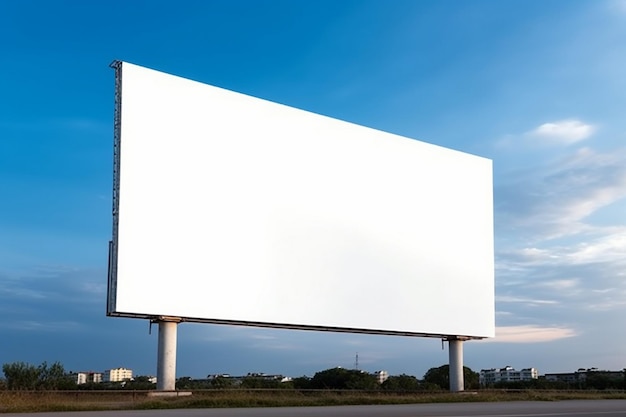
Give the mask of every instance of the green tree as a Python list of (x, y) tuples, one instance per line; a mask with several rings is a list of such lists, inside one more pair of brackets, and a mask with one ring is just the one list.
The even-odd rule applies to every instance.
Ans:
[[(426, 373), (423, 378), (425, 382), (438, 385), (442, 390), (450, 390), (449, 373), (449, 365), (444, 365), (437, 368), (430, 368)], [(464, 389), (477, 389), (479, 386), (479, 374), (467, 367), (463, 367), (464, 381)]]
[(311, 388), (318, 389), (341, 389), (364, 390), (373, 390), (378, 388), (378, 383), (376, 378), (374, 375), (358, 370), (350, 370), (342, 368), (332, 368), (323, 371), (317, 372), (311, 380)]
[(76, 382), (72, 380), (70, 376), (66, 373), (63, 366), (60, 362), (56, 362), (49, 366), (48, 367), (47, 362), (43, 362), (38, 368), (39, 375), (38, 376), (38, 388), (46, 390), (75, 389), (76, 387)]
[(4, 364), (2, 369), (7, 383), (7, 388), (10, 390), (36, 390), (39, 379), (39, 369), (33, 365), (22, 362), (15, 362)]
[(11, 390), (31, 390), (40, 389), (47, 390), (70, 389), (76, 388), (76, 384), (65, 371), (62, 365), (58, 362), (53, 363), (52, 365), (48, 366), (47, 362), (43, 362), (41, 365), (37, 366), (22, 362), (9, 363), (4, 364), (2, 369), (6, 379), (7, 388)]
[(282, 387), (280, 380), (264, 378), (259, 376), (249, 375), (242, 379), (241, 385), (242, 388), (253, 389), (257, 389), (261, 388), (266, 389), (277, 389)]
[(187, 376), (183, 377), (177, 379), (176, 384), (176, 389), (184, 389), (188, 390), (197, 389), (208, 389), (212, 388), (210, 380), (204, 379), (193, 379)]
[[(88, 382), (86, 383), (80, 384), (76, 386), (76, 389), (79, 390), (91, 391), (96, 390), (102, 390), (113, 389), (110, 385), (110, 383), (100, 382)], [(121, 387), (118, 387), (114, 389), (118, 389)]]
[(295, 389), (311, 389), (312, 387), (311, 382), (311, 378), (310, 378), (306, 376), (300, 376), (302, 377), (298, 377), (294, 378), (292, 382)]
[(416, 377), (404, 374), (396, 376), (389, 376), (381, 385), (382, 389), (392, 391), (416, 391), (420, 389), (420, 384)]
[(210, 380), (210, 384), (211, 388), (220, 389), (226, 389), (231, 388), (234, 386), (234, 382), (232, 378), (221, 376), (217, 376)]
[(587, 373), (585, 387), (588, 389), (604, 390), (609, 389), (621, 389), (623, 384), (623, 376), (619, 373), (613, 373), (606, 371), (591, 371)]
[(522, 389), (529, 390), (527, 389), (544, 390), (556, 390), (575, 389), (579, 387), (576, 385), (571, 385), (566, 382), (560, 381), (549, 381), (544, 378), (539, 378), (526, 381), (502, 381), (486, 386), (486, 388), (507, 389)]
[(175, 385), (176, 389), (192, 389), (193, 387), (193, 381), (191, 377), (185, 376), (186, 377), (181, 377), (176, 380)]

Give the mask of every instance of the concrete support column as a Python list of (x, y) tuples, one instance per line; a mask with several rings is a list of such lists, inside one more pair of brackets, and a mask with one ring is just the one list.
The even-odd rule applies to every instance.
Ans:
[(178, 321), (174, 320), (157, 320), (158, 325), (157, 380), (157, 390), (162, 391), (174, 391), (176, 379), (176, 361), (177, 339), (177, 329)]
[(448, 338), (449, 350), (449, 370), (450, 392), (459, 392), (464, 390), (463, 356), (463, 340), (458, 338)]

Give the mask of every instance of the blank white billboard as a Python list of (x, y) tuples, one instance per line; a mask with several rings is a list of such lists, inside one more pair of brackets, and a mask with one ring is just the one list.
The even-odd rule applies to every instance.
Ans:
[(492, 162), (487, 159), (300, 110), (126, 63), (116, 62), (116, 129), (113, 238), (111, 246), (108, 305), (108, 315), (147, 318), (171, 316), (190, 321), (356, 332), (432, 336), (494, 337), (494, 292)]

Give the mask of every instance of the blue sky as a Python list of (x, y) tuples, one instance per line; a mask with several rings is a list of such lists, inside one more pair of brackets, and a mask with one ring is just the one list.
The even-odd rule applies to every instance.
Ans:
[[(142, 375), (156, 373), (156, 330), (150, 335), (147, 321), (105, 317), (107, 245), (111, 235), (111, 208), (114, 74), (108, 63), (118, 59), (359, 124), (490, 158), (494, 165), (496, 269), (496, 321), (498, 338), (465, 344), (465, 364), (476, 370), (504, 366), (539, 368), (539, 373), (571, 371), (591, 367), (618, 370), (626, 365), (626, 119), (626, 2), (617, 0), (487, 1), (178, 1), (66, 1), (10, 0), (0, 2), (0, 270), (0, 363), (61, 361), (68, 370), (98, 370), (127, 366)], [(336, 366), (353, 367), (357, 351), (361, 368), (422, 376), (428, 369), (448, 362), (440, 340), (183, 324), (179, 327), (178, 376), (202, 377), (211, 373), (269, 372), (297, 376)]]

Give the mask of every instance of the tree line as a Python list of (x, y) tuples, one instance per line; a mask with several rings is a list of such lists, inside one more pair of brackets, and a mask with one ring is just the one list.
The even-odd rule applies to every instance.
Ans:
[[(317, 372), (313, 377), (301, 376), (286, 382), (254, 374), (238, 379), (222, 376), (205, 379), (194, 379), (190, 377), (177, 378), (176, 388), (180, 390), (219, 389), (257, 389), (338, 390), (376, 390), (402, 392), (449, 390), (449, 365), (444, 365), (439, 367), (429, 369), (421, 380), (413, 376), (404, 374), (389, 376), (381, 385), (375, 375), (356, 369), (332, 368)], [(104, 390), (108, 389), (141, 390), (156, 389), (156, 384), (152, 383), (147, 376), (138, 376), (130, 380), (115, 382), (88, 383), (78, 385), (74, 374), (66, 372), (62, 364), (58, 362), (49, 365), (45, 362), (37, 366), (22, 362), (3, 364), (4, 379), (0, 379), (0, 390)], [(621, 378), (611, 378), (601, 373), (589, 373), (585, 382), (570, 383), (555, 381), (548, 381), (543, 378), (528, 381), (502, 382), (484, 388), (507, 389), (592, 389), (600, 390), (613, 389), (626, 390), (626, 370)], [(479, 390), (479, 374), (464, 366), (465, 390)]]
[[(421, 381), (414, 376), (404, 374), (395, 376), (389, 376), (381, 385), (375, 375), (359, 370), (339, 368), (332, 368), (315, 373), (313, 377), (301, 376), (285, 382), (252, 374), (241, 379), (219, 376), (208, 379), (193, 379), (189, 377), (177, 378), (176, 389), (302, 389), (367, 390), (409, 391), (432, 390), (449, 390), (448, 369), (445, 365), (438, 368), (431, 368)], [(4, 379), (0, 379), (0, 389), (17, 390), (104, 390), (108, 389), (145, 390), (156, 389), (156, 384), (150, 382), (148, 376), (139, 376), (127, 381), (78, 384), (74, 374), (66, 372), (62, 364), (58, 362), (49, 365), (45, 362), (38, 366), (22, 362), (3, 364)], [(478, 374), (465, 367), (466, 389), (478, 388)]]
[(4, 364), (2, 368), (5, 378), (0, 384), (0, 386), (4, 385), (9, 390), (64, 390), (74, 388), (76, 384), (65, 371), (63, 365), (58, 362), (56, 362), (49, 366), (46, 361), (37, 366), (22, 362), (13, 362), (15, 363)]

